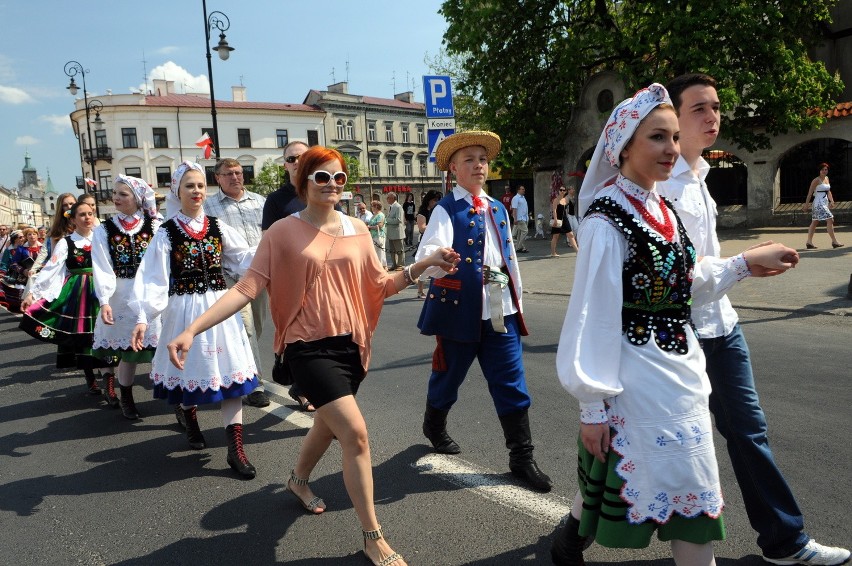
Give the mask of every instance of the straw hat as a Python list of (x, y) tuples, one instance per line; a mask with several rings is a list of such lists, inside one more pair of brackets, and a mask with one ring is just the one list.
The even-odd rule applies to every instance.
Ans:
[(477, 146), (481, 146), (485, 148), (487, 157), (489, 161), (493, 160), (499, 152), (501, 145), (501, 138), (496, 134), (489, 131), (466, 131), (453, 134), (445, 138), (438, 146), (435, 151), (437, 167), (443, 171), (448, 171), (450, 159), (455, 152), (466, 147)]

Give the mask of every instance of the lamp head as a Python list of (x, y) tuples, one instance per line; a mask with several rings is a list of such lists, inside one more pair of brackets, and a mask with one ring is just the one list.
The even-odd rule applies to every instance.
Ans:
[(79, 89), (75, 82), (73, 77), (72, 77), (69, 85), (66, 87), (69, 91), (72, 96), (76, 95)]
[(220, 35), (220, 39), (217, 46), (212, 49), (217, 52), (221, 60), (225, 61), (229, 59), (230, 53), (234, 48), (230, 47), (225, 37), (224, 31)]

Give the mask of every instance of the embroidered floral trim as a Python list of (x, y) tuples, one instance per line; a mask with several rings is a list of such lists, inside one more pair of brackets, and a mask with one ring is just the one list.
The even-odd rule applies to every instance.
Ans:
[(168, 295), (195, 293), (203, 294), (209, 290), (223, 290), (227, 288), (222, 271), (221, 258), (222, 254), (221, 233), (215, 218), (205, 217), (205, 221), (210, 220), (204, 236), (198, 239), (191, 239), (173, 219), (163, 224), (171, 244), (171, 281)]
[(192, 392), (200, 389), (203, 393), (209, 390), (217, 391), (223, 388), (227, 388), (235, 384), (243, 384), (255, 378), (256, 372), (250, 370), (254, 369), (250, 367), (248, 371), (238, 370), (228, 375), (220, 376), (210, 376), (205, 378), (195, 379), (189, 379), (184, 383), (180, 376), (151, 371), (151, 379), (155, 385), (161, 385), (170, 390), (181, 388), (189, 392)]
[(604, 407), (585, 407), (581, 406), (580, 413), (580, 422), (584, 424), (604, 424), (608, 422), (608, 418)]
[(736, 274), (737, 281), (740, 281), (751, 275), (751, 272), (747, 262), (745, 259), (743, 254), (739, 254), (739, 255), (729, 258), (729, 260), (733, 266)]

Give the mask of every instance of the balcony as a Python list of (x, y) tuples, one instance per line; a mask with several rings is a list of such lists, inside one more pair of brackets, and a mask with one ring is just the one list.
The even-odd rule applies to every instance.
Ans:
[(112, 162), (112, 155), (111, 148), (107, 147), (97, 147), (95, 148), (89, 148), (84, 150), (84, 158), (87, 163), (92, 164), (97, 161), (106, 161), (110, 163)]

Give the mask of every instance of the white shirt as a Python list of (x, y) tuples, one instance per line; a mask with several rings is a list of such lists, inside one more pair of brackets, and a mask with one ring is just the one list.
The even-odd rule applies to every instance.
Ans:
[[(416, 261), (420, 261), (442, 247), (453, 247), (454, 233), (452, 221), (447, 211), (441, 206), (436, 206), (432, 211), (426, 230), (423, 235), (416, 256)], [(496, 227), (492, 223), (490, 214), (486, 212), (486, 231), (484, 255), (483, 260), (485, 265), (496, 267), (504, 267), (499, 241), (500, 242)], [(512, 300), (511, 292), (508, 285), (502, 289), (503, 314), (505, 316), (519, 312)], [(483, 285), (482, 296), (482, 321), (491, 319), (489, 301), (490, 285)], [(462, 187), (457, 185), (453, 188), (453, 196), (456, 201), (463, 199), (473, 207), (472, 194)], [(427, 277), (440, 278), (448, 274), (438, 267), (433, 266), (426, 269), (422, 276)], [(522, 293), (520, 273), (516, 272), (512, 277), (517, 283), (516, 293), (520, 305)], [(483, 191), (479, 196), (488, 202), (497, 202)], [(514, 244), (510, 241), (509, 246), (514, 250)], [(518, 262), (510, 262), (511, 266), (516, 266)]]
[(515, 221), (525, 222), (529, 220), (528, 204), (524, 196), (520, 194), (516, 194), (512, 199), (511, 206)]
[[(30, 291), (35, 299), (45, 299), (49, 302), (54, 300), (60, 295), (64, 283), (68, 275), (68, 271), (65, 263), (69, 251), (66, 239), (61, 237), (55, 245), (51, 258), (42, 268), (37, 275)], [(73, 245), (77, 248), (91, 247), (91, 239), (80, 235), (76, 231), (69, 235)]]
[[(671, 179), (665, 182), (657, 183), (658, 192), (671, 201), (699, 256), (720, 256), (721, 248), (716, 232), (717, 207), (707, 188), (705, 180), (710, 168), (709, 163), (699, 157), (697, 177), (681, 155), (673, 168)], [(692, 318), (700, 338), (712, 338), (725, 336), (731, 333), (738, 321), (738, 317), (727, 296), (722, 296), (719, 300), (692, 307)]]
[(357, 217), (365, 223), (369, 222), (372, 219), (373, 215), (369, 210), (365, 210), (363, 214), (359, 213)]

